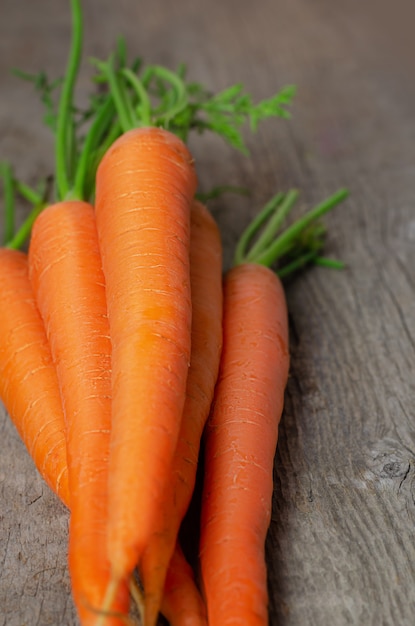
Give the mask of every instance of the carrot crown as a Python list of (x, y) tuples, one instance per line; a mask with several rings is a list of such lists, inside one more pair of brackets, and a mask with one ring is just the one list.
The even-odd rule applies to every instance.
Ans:
[(326, 229), (319, 219), (325, 214), (348, 197), (347, 189), (341, 189), (283, 230), (282, 227), (287, 217), (299, 195), (297, 190), (291, 190), (285, 194), (281, 193), (275, 194), (248, 226), (242, 234), (235, 250), (234, 264), (255, 263), (270, 267), (277, 263), (276, 273), (281, 277), (285, 277), (311, 263), (339, 269), (344, 267), (344, 263), (334, 259), (329, 259), (320, 255), (323, 246)]

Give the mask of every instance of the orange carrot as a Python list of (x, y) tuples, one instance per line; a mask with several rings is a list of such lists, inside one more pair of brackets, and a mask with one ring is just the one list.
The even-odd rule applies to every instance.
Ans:
[(119, 581), (128, 578), (136, 565), (156, 523), (162, 498), (168, 486), (182, 416), (190, 354), (191, 310), (189, 264), (190, 208), (196, 188), (196, 177), (191, 155), (180, 139), (163, 129), (150, 127), (128, 131), (117, 140), (107, 152), (98, 168), (96, 183), (96, 218), (107, 292), (107, 300), (112, 350), (112, 426), (109, 465), (109, 494), (108, 555), (111, 564), (113, 584), (108, 591), (109, 599)]
[[(209, 626), (245, 625), (264, 626), (268, 624), (268, 604), (265, 556), (265, 538), (270, 521), (273, 484), (273, 463), (289, 368), (288, 317), (284, 291), (279, 278), (269, 267), (278, 260), (286, 263), (278, 271), (281, 277), (312, 261), (339, 266), (319, 257), (324, 231), (316, 221), (348, 195), (343, 189), (298, 220), (279, 235), (278, 230), (298, 195), (295, 191), (275, 196), (245, 231), (236, 249), (235, 266), (225, 275), (224, 292), (223, 348), (218, 380), (211, 412), (205, 431), (204, 481), (202, 497), (200, 549), (201, 584), (207, 605)], [(267, 222), (249, 251), (247, 246)]]
[(222, 341), (222, 248), (219, 230), (209, 211), (200, 202), (194, 201), (191, 213), (190, 270), (192, 309), (191, 354), (187, 383), (186, 396), (179, 436), (173, 463), (171, 485), (165, 495), (165, 499), (151, 537), (141, 559), (140, 567), (145, 593), (145, 624), (154, 624), (159, 610), (164, 578), (176, 541), (180, 525), (188, 507), (194, 489), (201, 437), (210, 408), (218, 373)]
[(161, 612), (166, 617), (169, 622), (170, 626), (207, 626), (207, 622), (206, 609), (196, 584), (193, 571), (191, 567), (186, 560), (178, 542), (170, 562), (165, 582), (161, 606)]
[(224, 287), (224, 343), (219, 377), (212, 412), (206, 428), (205, 476), (201, 526), (200, 555), (202, 583), (208, 611), (208, 621), (211, 626), (233, 624), (263, 626), (268, 623), (266, 570), (264, 554), (264, 543), (270, 519), (273, 484), (273, 462), (289, 364), (287, 311), (283, 289), (279, 280), (269, 268), (253, 264), (244, 264), (234, 268), (227, 274)]
[(64, 420), (57, 378), (45, 332), (29, 279), (26, 255), (22, 252), (1, 247), (0, 252), (0, 395), (9, 414), (41, 475), (67, 506), (69, 505), (69, 493), (64, 426)]
[[(66, 424), (67, 453), (71, 504), (69, 559), (73, 596), (82, 625), (95, 623), (108, 584), (109, 568), (105, 550), (106, 540), (108, 460), (111, 413), (111, 352), (104, 284), (93, 207), (84, 202), (62, 202), (50, 206), (41, 213), (34, 224), (29, 250), (29, 272), (37, 302), (44, 322), (58, 376)], [(127, 614), (129, 601), (127, 589), (119, 588), (107, 610), (115, 615), (105, 621), (108, 626), (126, 623), (114, 614)]]
[[(61, 85), (55, 120), (55, 165), (53, 194), (55, 202), (42, 211), (34, 223), (29, 250), (29, 273), (37, 304), (43, 320), (58, 378), (65, 422), (69, 487), (71, 508), (69, 546), (69, 562), (74, 600), (83, 626), (95, 622), (108, 584), (109, 568), (105, 550), (107, 497), (107, 468), (111, 411), (111, 395), (110, 376), (111, 354), (104, 284), (93, 207), (85, 202), (93, 193), (91, 182), (95, 175), (97, 160), (108, 140), (115, 122), (112, 98), (107, 94), (99, 98), (82, 114), (74, 102), (74, 89), (81, 60), (83, 23), (80, 0), (70, 0), (73, 33), (66, 71)], [(126, 587), (119, 587), (108, 607), (108, 613), (114, 613), (105, 623), (114, 625), (124, 623), (129, 604), (129, 597)], [(82, 122), (83, 114), (90, 124), (85, 132)], [(38, 209), (42, 209), (46, 199), (42, 197)], [(16, 236), (9, 244), (16, 245)]]

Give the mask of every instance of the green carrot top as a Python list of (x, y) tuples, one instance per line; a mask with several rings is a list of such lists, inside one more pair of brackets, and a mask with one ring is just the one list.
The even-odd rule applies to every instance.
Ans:
[[(292, 86), (284, 87), (280, 92), (256, 104), (240, 83), (214, 95), (199, 83), (187, 81), (185, 65), (180, 65), (176, 72), (159, 65), (145, 65), (139, 56), (128, 63), (125, 39), (119, 38), (114, 52), (107, 61), (91, 60), (97, 71), (93, 79), (94, 88), (87, 107), (82, 109), (74, 105), (74, 93), (82, 57), (83, 23), (80, 0), (70, 0), (72, 19), (72, 40), (64, 78), (50, 82), (44, 72), (34, 75), (16, 71), (19, 76), (34, 83), (46, 108), (45, 123), (52, 129), (55, 139), (55, 174), (42, 181), (35, 190), (16, 179), (9, 163), (0, 163), (0, 176), (3, 180), (4, 200), (4, 244), (16, 248), (21, 247), (29, 235), (35, 217), (51, 201), (73, 199), (89, 201), (93, 200), (96, 170), (104, 153), (118, 136), (132, 128), (142, 126), (160, 126), (176, 134), (186, 142), (191, 131), (216, 133), (236, 149), (248, 153), (243, 137), (243, 127), (248, 123), (252, 131), (256, 130), (260, 121), (275, 116), (285, 118), (290, 117), (288, 109), (296, 89)], [(308, 262), (337, 266), (339, 262), (328, 261), (320, 256), (324, 237), (324, 228), (319, 221), (320, 217), (346, 197), (347, 191), (342, 189), (281, 233), (281, 228), (298, 195), (293, 189), (286, 194), (276, 194), (242, 235), (236, 251), (235, 263), (253, 262), (270, 265), (278, 264), (278, 273), (285, 276)], [(15, 229), (15, 197), (17, 193), (34, 206), (17, 233)]]
[[(32, 189), (15, 178), (8, 164), (1, 164), (0, 175), (3, 180), (5, 203), (4, 245), (20, 247), (27, 238), (36, 215), (50, 202), (71, 199), (91, 201), (94, 194), (96, 169), (104, 153), (119, 135), (133, 127), (153, 125), (168, 129), (186, 141), (191, 131), (201, 132), (210, 131), (218, 134), (239, 151), (248, 152), (241, 132), (246, 122), (254, 132), (261, 120), (274, 116), (290, 118), (288, 107), (296, 89), (292, 86), (284, 87), (279, 93), (256, 104), (239, 83), (215, 95), (199, 83), (187, 81), (185, 65), (180, 65), (176, 72), (159, 65), (145, 65), (139, 56), (128, 64), (125, 39), (119, 38), (115, 51), (107, 61), (91, 60), (97, 71), (93, 79), (94, 91), (86, 108), (78, 108), (74, 102), (76, 82), (82, 58), (83, 32), (83, 20), (80, 0), (70, 0), (72, 20), (72, 39), (64, 79), (49, 81), (44, 71), (34, 75), (15, 70), (18, 76), (32, 82), (39, 93), (46, 108), (44, 120), (54, 133), (55, 149), (54, 184), (44, 181), (38, 189)], [(17, 192), (34, 206), (20, 230), (15, 233), (14, 199)], [(59, 96), (56, 104), (56, 92)]]
[[(126, 55), (124, 54), (112, 55), (108, 61), (92, 60), (99, 71), (97, 81), (106, 82), (113, 96), (122, 131), (141, 126), (161, 126), (187, 141), (190, 131), (204, 132), (209, 131), (216, 133), (237, 149), (247, 154), (247, 149), (242, 136), (242, 127), (248, 122), (252, 131), (256, 130), (260, 121), (273, 116), (289, 118), (288, 106), (291, 102), (295, 92), (295, 86), (286, 86), (273, 96), (254, 105), (251, 95), (245, 92), (242, 84), (236, 84), (216, 94), (212, 93), (199, 83), (186, 81), (186, 68), (182, 63), (176, 72), (155, 64), (144, 66), (140, 57), (134, 60), (131, 68), (126, 66)], [(118, 50), (125, 49), (125, 42), (121, 39), (118, 43)]]
[(285, 194), (281, 193), (276, 194), (264, 207), (248, 226), (242, 234), (235, 250), (234, 264), (251, 263), (257, 263), (270, 267), (276, 265), (276, 272), (281, 278), (290, 275), (310, 263), (318, 264), (337, 269), (345, 267), (341, 261), (325, 258), (320, 253), (324, 245), (324, 238), (326, 229), (319, 219), (325, 214), (348, 197), (347, 189), (341, 189), (293, 223), (284, 230), (283, 225), (298, 196), (298, 190), (291, 190)]

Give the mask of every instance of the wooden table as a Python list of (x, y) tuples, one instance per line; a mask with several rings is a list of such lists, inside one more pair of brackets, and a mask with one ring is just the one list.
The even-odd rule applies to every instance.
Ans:
[[(267, 543), (271, 626), (411, 625), (415, 623), (415, 303), (415, 93), (410, 1), (391, 3), (372, 0), (256, 0), (178, 0), (168, 3), (161, 0), (85, 0), (85, 56), (107, 56), (118, 34), (125, 34), (132, 53), (172, 67), (187, 60), (190, 76), (217, 91), (240, 80), (257, 99), (271, 95), (287, 83), (299, 86), (290, 121), (269, 120), (255, 136), (246, 135), (252, 156), (245, 158), (214, 138), (193, 142), (202, 190), (225, 183), (251, 188), (251, 198), (226, 195), (210, 205), (222, 231), (227, 267), (237, 236), (259, 208), (276, 190), (301, 189), (301, 208), (306, 209), (344, 185), (350, 189), (350, 199), (327, 217), (327, 254), (345, 259), (348, 268), (340, 273), (322, 268), (310, 269), (286, 286), (291, 322), (291, 370), (276, 460), (273, 516)], [(69, 514), (41, 480), (3, 409), (0, 418), (0, 626), (76, 625), (65, 558)], [(70, 37), (69, 3), (62, 0), (40, 0), (24, 3), (2, 0), (0, 18), (0, 154), (14, 163), (18, 175), (30, 183), (53, 168), (52, 137), (39, 122), (43, 110), (29, 86), (9, 74), (14, 66), (33, 72), (43, 68), (52, 78), (63, 74)], [(81, 100), (88, 92), (89, 69), (85, 62), (78, 87)]]

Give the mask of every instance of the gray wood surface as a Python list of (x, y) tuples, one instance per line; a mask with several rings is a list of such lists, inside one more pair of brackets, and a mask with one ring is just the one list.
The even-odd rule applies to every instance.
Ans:
[[(193, 142), (202, 190), (218, 184), (248, 185), (252, 198), (226, 196), (211, 205), (222, 231), (227, 265), (230, 261), (235, 240), (250, 217), (277, 190), (300, 189), (304, 209), (344, 185), (350, 189), (350, 199), (327, 217), (327, 253), (343, 258), (349, 266), (342, 273), (316, 267), (286, 286), (291, 322), (292, 365), (276, 460), (273, 518), (267, 542), (272, 626), (414, 625), (415, 621), (415, 366), (415, 47), (412, 43), (410, 2), (315, 0), (175, 0), (84, 0), (86, 55), (107, 56), (118, 34), (125, 34), (132, 52), (173, 67), (187, 60), (190, 75), (217, 90), (240, 80), (258, 98), (270, 95), (287, 83), (299, 86), (291, 121), (267, 121), (255, 137), (247, 136), (252, 158), (237, 155), (218, 140), (208, 139)], [(0, 626), (76, 625), (66, 563), (68, 513), (40, 479), (4, 410), (0, 414)], [(11, 66), (33, 71), (43, 69), (54, 78), (63, 72), (69, 43), (68, 3), (64, 0), (0, 1), (0, 156), (14, 162), (18, 175), (30, 183), (52, 168), (51, 136), (39, 123), (42, 110), (29, 86), (9, 75)], [(79, 97), (87, 94), (89, 70), (84, 64)]]

